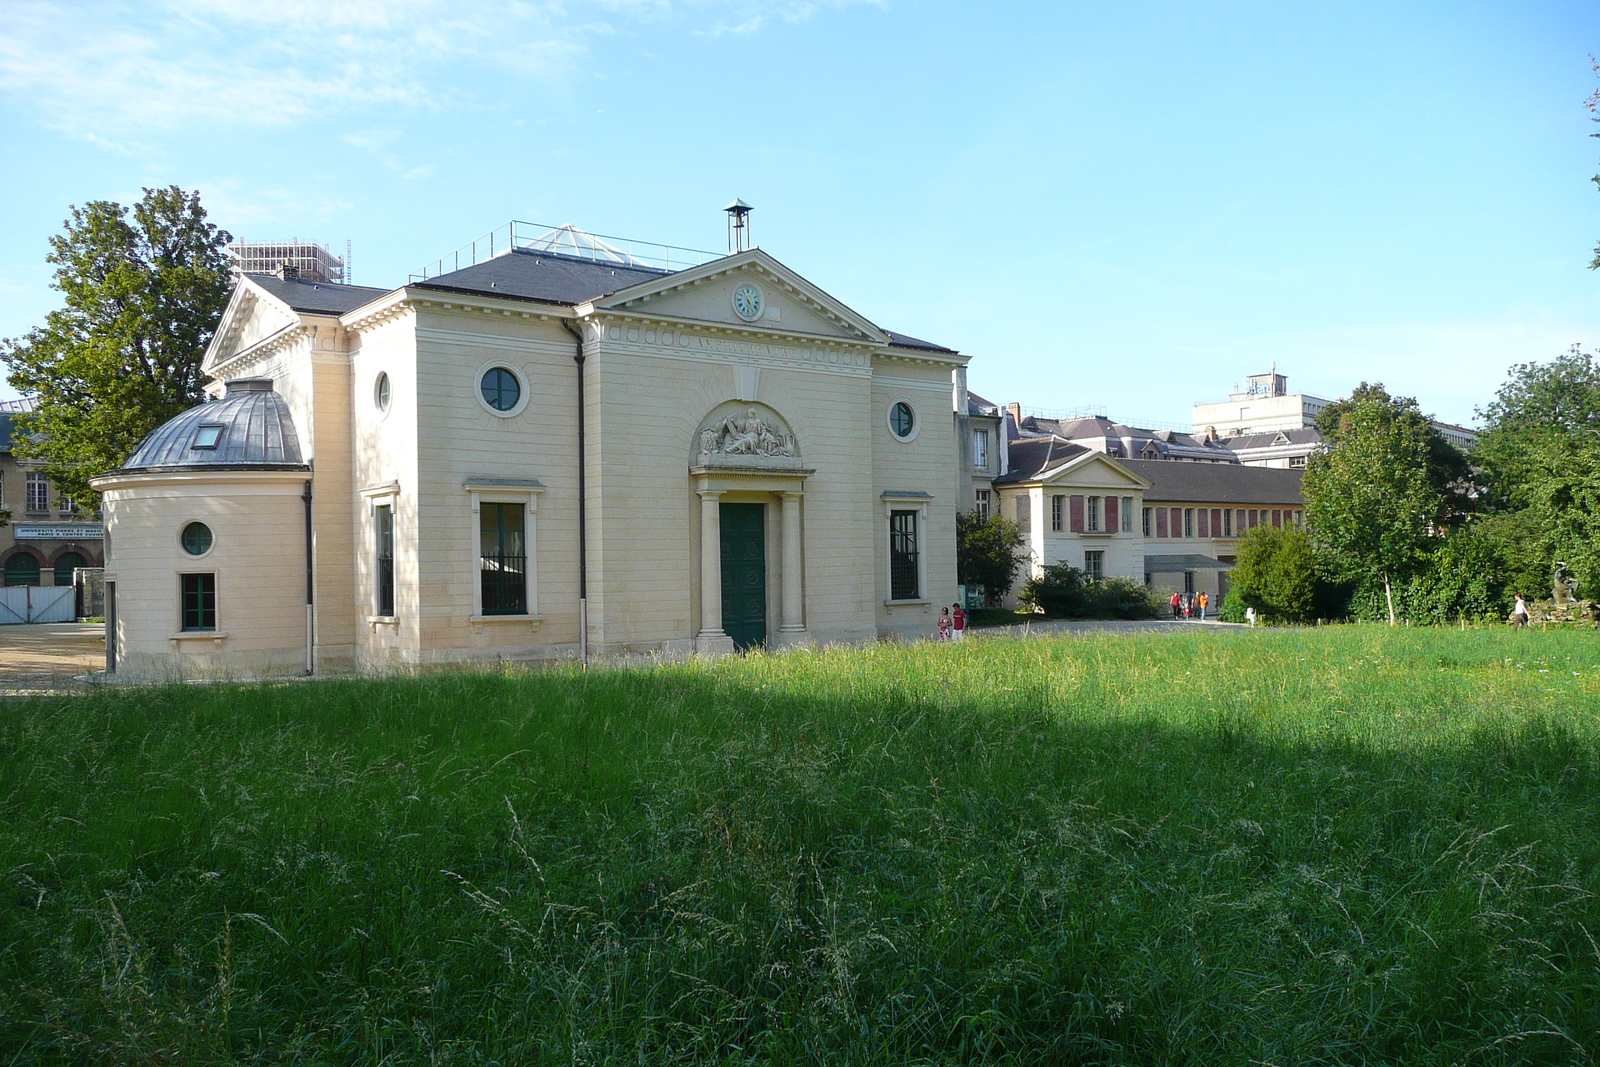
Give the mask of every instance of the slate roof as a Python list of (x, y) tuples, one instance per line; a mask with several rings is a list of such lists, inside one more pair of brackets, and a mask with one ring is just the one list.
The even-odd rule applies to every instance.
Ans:
[[(1141, 460), (1117, 460), (1120, 464), (1151, 483), (1144, 493), (1145, 503), (1184, 502), (1250, 505), (1275, 504), (1303, 505), (1300, 487), (1302, 472), (1298, 470), (1200, 462)], [(1015, 455), (1017, 446), (1013, 443), (1011, 453)]]
[[(450, 292), (474, 293), (568, 306), (595, 300), (631, 286), (663, 277), (676, 272), (640, 266), (627, 266), (575, 256), (518, 248), (465, 268), (411, 284), (411, 288)], [(885, 329), (893, 347), (955, 354), (954, 349)]]
[(889, 337), (892, 344), (896, 347), (908, 348), (949, 353), (955, 354), (956, 350), (886, 329), (882, 331)]
[(1233, 450), (1273, 447), (1278, 442), (1279, 435), (1283, 436), (1290, 445), (1313, 444), (1323, 441), (1320, 433), (1314, 426), (1295, 429), (1234, 436), (1220, 439), (1221, 446)]
[(572, 256), (521, 249), (514, 249), (468, 267), (412, 284), (411, 288), (475, 293), (570, 306), (599, 298), (624, 288), (662, 277), (674, 272), (644, 267), (629, 267)]
[(996, 485), (1009, 484), (1040, 479), (1071, 460), (1092, 450), (1056, 437), (1032, 437), (1013, 440), (1009, 446), (1010, 470), (994, 480)]
[(969, 415), (975, 415), (991, 417), (997, 417), (1000, 413), (1000, 408), (985, 398), (969, 390), (968, 395), (968, 409)]
[(304, 313), (339, 315), (356, 309), (384, 295), (391, 290), (369, 287), (320, 282), (307, 279), (283, 279), (274, 274), (249, 273), (250, 280), (296, 311)]
[[(225, 398), (189, 409), (156, 429), (142, 442), (124, 466), (113, 474), (157, 472), (180, 470), (220, 470), (235, 469), (280, 470), (310, 469), (303, 461), (299, 441), (287, 403), (272, 388), (271, 378), (248, 378), (230, 380)], [(197, 430), (204, 425), (221, 425), (224, 429), (215, 449), (193, 449)]]

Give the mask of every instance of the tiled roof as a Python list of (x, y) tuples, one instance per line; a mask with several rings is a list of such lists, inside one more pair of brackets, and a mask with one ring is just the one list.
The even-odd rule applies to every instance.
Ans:
[[(289, 406), (272, 388), (271, 379), (251, 378), (230, 380), (225, 398), (189, 409), (156, 429), (140, 444), (123, 468), (113, 474), (179, 469), (298, 469), (305, 466)], [(215, 448), (201, 450), (193, 447), (201, 426), (222, 426)]]
[(378, 288), (330, 283), (297, 278), (285, 279), (273, 274), (252, 273), (247, 275), (251, 281), (299, 313), (341, 315), (366, 304), (390, 291)]
[(1298, 470), (1200, 462), (1140, 460), (1117, 460), (1125, 467), (1153, 484), (1143, 493), (1146, 503), (1183, 502), (1252, 505), (1271, 504), (1304, 504), (1300, 489), (1302, 471)]

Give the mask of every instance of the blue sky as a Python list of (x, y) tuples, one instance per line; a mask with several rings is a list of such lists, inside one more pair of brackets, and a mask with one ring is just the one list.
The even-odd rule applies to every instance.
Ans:
[(1376, 378), (1450, 421), (1470, 421), (1515, 362), (1550, 359), (1573, 342), (1600, 343), (1600, 273), (1585, 269), (1600, 234), (1600, 147), (1582, 101), (1598, 85), (1587, 54), (1600, 51), (1600, 9), (1589, 3), (1124, 4), (650, 0), (484, 3), (473, 0), (157, 0), (129, 3), (5, 1), (0, 28), (0, 141), (6, 161), (0, 229), (0, 336), (19, 336), (55, 306), (43, 254), (71, 205), (93, 199), (136, 200), (143, 185), (199, 189), (216, 222), (247, 239), (352, 240), (355, 282), (395, 286), (420, 266), (513, 217), (704, 249), (725, 245), (722, 205), (737, 195), (755, 205), (754, 234), (764, 248), (879, 324), (956, 347), (972, 356), (971, 385), (992, 400), (1052, 409), (1101, 404), (1121, 418), (1186, 422), (1191, 402), (1222, 398), (1242, 377), (1275, 361), (1293, 387), (1333, 397)]

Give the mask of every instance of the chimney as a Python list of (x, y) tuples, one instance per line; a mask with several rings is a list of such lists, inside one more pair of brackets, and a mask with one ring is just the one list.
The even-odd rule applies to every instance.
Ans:
[(275, 274), (281, 279), (299, 279), (299, 268), (288, 260), (283, 260)]
[(1016, 402), (1012, 402), (1007, 405), (1007, 409), (1011, 415), (1013, 420), (1020, 426), (1022, 418), (1020, 404)]

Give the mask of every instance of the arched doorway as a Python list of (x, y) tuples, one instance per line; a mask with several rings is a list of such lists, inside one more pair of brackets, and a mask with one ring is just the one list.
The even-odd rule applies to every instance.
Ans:
[(6, 561), (4, 572), (4, 583), (6, 587), (36, 586), (40, 585), (40, 565), (38, 559), (26, 552), (19, 552)]
[(59, 556), (56, 560), (54, 566), (54, 586), (65, 586), (73, 584), (73, 571), (78, 568), (88, 566), (88, 562), (80, 553), (69, 551)]

